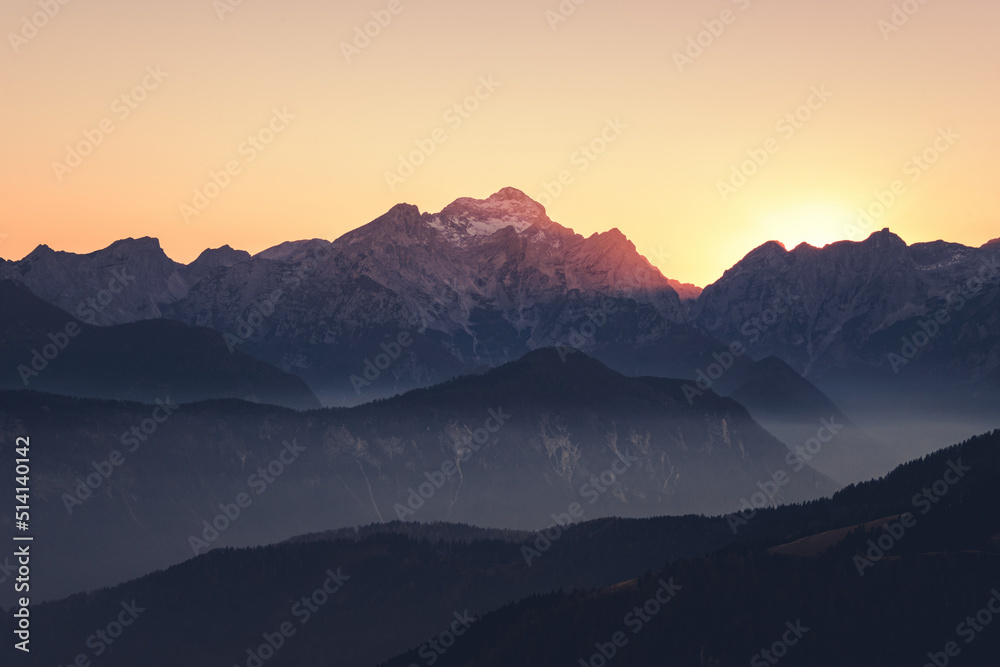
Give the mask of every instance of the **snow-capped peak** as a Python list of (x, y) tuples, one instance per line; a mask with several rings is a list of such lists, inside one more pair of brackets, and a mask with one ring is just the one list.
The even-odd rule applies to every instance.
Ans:
[(457, 241), (465, 237), (483, 237), (491, 235), (504, 228), (510, 227), (520, 234), (537, 223), (549, 221), (543, 206), (515, 188), (508, 187), (503, 189), (484, 200), (469, 198), (460, 198), (449, 205), (439, 213), (430, 217), (428, 224), (444, 233), (449, 240)]

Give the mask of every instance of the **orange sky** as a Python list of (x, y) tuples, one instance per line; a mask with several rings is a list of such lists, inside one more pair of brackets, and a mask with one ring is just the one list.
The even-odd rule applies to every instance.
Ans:
[[(563, 191), (547, 203), (550, 217), (586, 235), (618, 226), (667, 276), (705, 285), (764, 240), (825, 243), (889, 226), (909, 242), (943, 238), (976, 246), (1000, 235), (1000, 123), (999, 5), (993, 0), (928, 1), (890, 33), (893, 1), (723, 0), (672, 2), (590, 0), (557, 22), (559, 0), (476, 2), (452, 0), (383, 0), (339, 2), (248, 0), (220, 15), (228, 0), (176, 0), (167, 4), (118, 0), (73, 0), (44, 17), (36, 0), (6, 0), (0, 9), (6, 44), (0, 62), (4, 142), (0, 166), (0, 256), (19, 259), (39, 243), (77, 252), (92, 251), (125, 236), (157, 236), (171, 258), (190, 262), (202, 249), (227, 244), (254, 252), (287, 239), (339, 236), (404, 201), (435, 212), (459, 196), (483, 197), (511, 185), (539, 198), (563, 173)], [(895, 182), (899, 195), (868, 228), (851, 229), (858, 207), (871, 207)], [(418, 143), (435, 149), (407, 178), (386, 180)], [(365, 47), (344, 51), (375, 11), (387, 23)], [(719, 184), (755, 154), (746, 182), (723, 196)], [(677, 64), (690, 39), (702, 34), (703, 52)], [(216, 196), (194, 215), (196, 188)], [(67, 164), (67, 148), (82, 143), (89, 154)], [(926, 151), (930, 165), (910, 161)], [(592, 159), (579, 150), (594, 141)], [(211, 172), (224, 187), (213, 190)], [(256, 148), (247, 137), (262, 133)]]

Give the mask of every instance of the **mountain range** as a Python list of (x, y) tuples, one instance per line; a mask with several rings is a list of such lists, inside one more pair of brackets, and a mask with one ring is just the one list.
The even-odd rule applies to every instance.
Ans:
[[(41, 536), (32, 558), (32, 615), (55, 636), (33, 652), (30, 664), (80, 664), (79, 655), (105, 664), (374, 665), (630, 664), (767, 665), (762, 638), (797, 636), (795, 665), (918, 663), (948, 641), (955, 617), (987, 601), (1000, 550), (995, 494), (1000, 458), (1000, 239), (976, 249), (942, 241), (909, 245), (888, 230), (821, 248), (764, 243), (705, 289), (662, 275), (618, 229), (584, 237), (550, 219), (543, 206), (512, 187), (483, 200), (461, 198), (433, 215), (404, 203), (338, 239), (289, 241), (254, 255), (226, 246), (205, 251), (189, 265), (171, 261), (154, 238), (126, 239), (84, 256), (40, 246), (23, 259), (0, 262), (0, 452), (31, 436), (31, 520)], [(136, 623), (121, 639), (93, 634), (123, 613)], [(977, 637), (968, 661), (994, 656), (997, 640)], [(0, 507), (0, 525), (15, 525), (8, 505)], [(0, 607), (14, 604), (12, 588), (3, 587)], [(14, 570), (0, 557), (0, 584)], [(926, 638), (927, 652), (901, 637)]]
[[(626, 375), (698, 379), (723, 395), (737, 390), (754, 359), (778, 358), (882, 442), (905, 432), (909, 449), (895, 462), (995, 426), (1000, 390), (1000, 245), (993, 241), (978, 249), (940, 241), (909, 246), (886, 229), (861, 242), (839, 242), (820, 249), (803, 244), (790, 251), (774, 241), (755, 249), (704, 291), (663, 276), (617, 228), (586, 238), (549, 219), (543, 206), (511, 187), (483, 200), (461, 198), (434, 215), (404, 204), (332, 242), (317, 239), (284, 243), (254, 255), (227, 247), (206, 251), (188, 266), (169, 260), (155, 239), (127, 239), (85, 256), (39, 247), (22, 260), (0, 262), (0, 274), (84, 322), (106, 327), (167, 319), (221, 333), (227, 346), (301, 379), (324, 406), (352, 406), (499, 366), (543, 347), (579, 349)], [(259, 400), (302, 408), (311, 400), (285, 382), (286, 395)], [(735, 344), (742, 352), (718, 379), (706, 376)], [(241, 398), (261, 393), (241, 389), (227, 395)], [(886, 465), (872, 466), (866, 472), (884, 472)]]
[[(164, 317), (223, 332), (242, 351), (303, 378), (325, 405), (354, 405), (511, 361), (534, 349), (559, 345), (581, 348), (627, 373), (691, 378), (727, 347), (697, 327), (668, 279), (644, 259), (618, 229), (585, 238), (550, 220), (541, 205), (509, 187), (485, 200), (459, 199), (437, 214), (421, 214), (415, 206), (403, 205), (331, 243), (319, 240), (284, 243), (252, 257), (226, 247), (205, 252), (188, 267), (170, 261), (154, 239), (125, 240), (86, 256), (58, 253), (42, 245), (23, 260), (0, 265), (0, 274), (23, 283), (37, 295), (73, 314), (103, 289), (115, 270), (137, 278), (96, 315), (98, 324), (119, 324)], [(371, 369), (375, 358), (404, 333), (411, 342), (388, 369)]]
[[(557, 350), (541, 349), (494, 370), (355, 408), (301, 411), (231, 400), (176, 405), (149, 430), (138, 429), (158, 412), (146, 404), (79, 399), (27, 392), (0, 392), (3, 433), (27, 433), (48, 445), (35, 455), (35, 520), (56, 530), (36, 565), (48, 572), (37, 590), (47, 597), (116, 582), (221, 547), (270, 543), (303, 533), (395, 520), (462, 522), (497, 528), (543, 529), (569, 513), (574, 521), (610, 516), (646, 517), (667, 514), (724, 514), (751, 502), (768, 506), (831, 495), (840, 485), (789, 454), (787, 447), (756, 423), (738, 402), (711, 394), (689, 406), (679, 380), (625, 377), (579, 352), (562, 361)], [(247, 496), (247, 508), (234, 506), (241, 493)]]
[(7, 279), (0, 281), (0, 309), (6, 316), (0, 331), (0, 388), (37, 390), (92, 398), (126, 398), (151, 403), (169, 398), (178, 403), (225, 397), (238, 397), (303, 409), (319, 407), (319, 402), (303, 380), (229, 347), (220, 332), (204, 327), (194, 327), (172, 320), (154, 319), (104, 327), (85, 323), (31, 293), (24, 286)]

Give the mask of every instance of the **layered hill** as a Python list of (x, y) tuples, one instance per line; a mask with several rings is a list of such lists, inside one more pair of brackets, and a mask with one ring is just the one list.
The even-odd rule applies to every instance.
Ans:
[[(215, 401), (180, 406), (165, 419), (150, 406), (132, 403), (84, 401), (20, 391), (0, 393), (1, 432), (6, 442), (25, 433), (44, 443), (33, 462), (37, 521), (48, 528), (54, 545), (39, 558), (53, 569), (40, 588), (48, 596), (121, 580), (220, 546), (263, 544), (303, 533), (375, 522), (448, 520), (499, 528), (539, 529), (568, 514), (575, 520), (603, 517), (732, 512), (756, 494), (768, 505), (806, 500), (832, 493), (838, 485), (806, 465), (790, 464), (786, 447), (758, 425), (737, 402), (710, 394), (691, 406), (685, 399), (681, 381), (626, 377), (579, 353), (563, 359), (557, 350), (543, 349), (491, 371), (355, 408), (301, 412), (237, 401)], [(238, 512), (231, 507), (243, 493), (247, 506)], [(227, 512), (240, 514), (237, 521), (217, 518)], [(214, 521), (227, 526), (212, 538)]]
[(81, 397), (123, 399), (152, 403), (158, 400), (180, 403), (217, 398), (245, 398), (301, 409), (320, 407), (316, 398), (302, 380), (228, 346), (222, 334), (214, 330), (161, 319), (104, 327), (91, 325), (42, 300), (17, 283), (7, 280), (0, 282), (0, 309), (6, 316), (0, 328), (0, 388), (42, 391)]
[[(219, 550), (118, 586), (34, 607), (35, 621), (58, 631), (31, 656), (32, 664), (65, 663), (86, 649), (86, 639), (105, 618), (114, 620), (126, 604), (142, 608), (138, 621), (100, 656), (107, 665), (198, 663), (251, 664), (262, 655), (280, 665), (406, 665), (569, 664), (588, 659), (621, 632), (626, 639), (614, 649), (618, 661), (641, 666), (663, 664), (665, 655), (678, 664), (744, 665), (788, 636), (787, 663), (825, 665), (918, 663), (953, 640), (974, 664), (987, 664), (1000, 642), (988, 632), (956, 637), (956, 624), (989, 604), (1000, 554), (1000, 516), (990, 501), (1000, 473), (1000, 432), (994, 432), (901, 467), (886, 477), (808, 504), (760, 511), (734, 536), (726, 518), (678, 517), (633, 520), (605, 519), (574, 523), (548, 535), (482, 531), (465, 526), (392, 524), (310, 537), (264, 548)], [(870, 566), (857, 563), (884, 533), (865, 533), (866, 524), (889, 525), (906, 511), (917, 517)], [(845, 536), (822, 551), (799, 557), (777, 555), (784, 545), (839, 529)], [(948, 492), (925, 514), (913, 499), (953, 470)], [(289, 622), (283, 642), (273, 638)], [(542, 549), (528, 564), (524, 553)], [(801, 636), (785, 634), (790, 627), (801, 629)]]

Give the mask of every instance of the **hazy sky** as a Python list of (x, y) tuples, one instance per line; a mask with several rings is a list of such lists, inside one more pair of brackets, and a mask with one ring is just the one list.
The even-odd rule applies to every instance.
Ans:
[[(172, 259), (190, 262), (202, 249), (227, 244), (254, 252), (288, 239), (336, 237), (377, 217), (400, 201), (434, 212), (460, 196), (483, 197), (510, 185), (544, 201), (553, 219), (586, 235), (618, 226), (667, 276), (706, 285), (752, 248), (772, 238), (790, 245), (859, 238), (888, 225), (910, 243), (941, 238), (977, 246), (1000, 235), (1000, 38), (1000, 4), (993, 0), (909, 0), (892, 21), (894, 3), (887, 0), (712, 0), (696, 2), (509, 0), (502, 2), (443, 0), (353, 1), (195, 0), (5, 0), (0, 11), (3, 150), (0, 160), (0, 256), (19, 259), (38, 244), (85, 253), (123, 237), (157, 236)], [(898, 193), (881, 195), (888, 207), (864, 226), (850, 229), (859, 207), (879, 206), (876, 191), (891, 191), (894, 181)], [(434, 149), (411, 174), (399, 162), (419, 145)], [(747, 162), (745, 183), (732, 173), (754, 154), (762, 166)], [(543, 197), (547, 181), (554, 192), (561, 173), (565, 182), (558, 196)], [(388, 25), (370, 24), (368, 43), (357, 37), (375, 17)]]

